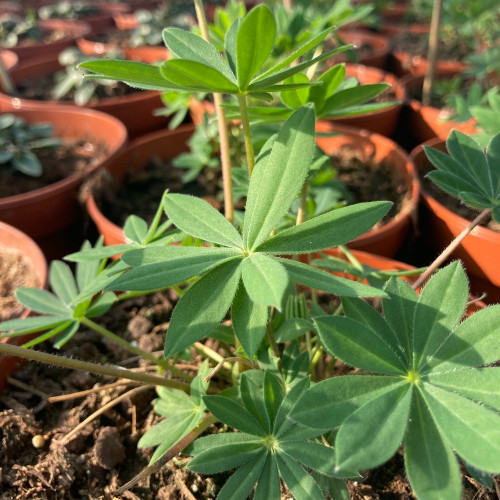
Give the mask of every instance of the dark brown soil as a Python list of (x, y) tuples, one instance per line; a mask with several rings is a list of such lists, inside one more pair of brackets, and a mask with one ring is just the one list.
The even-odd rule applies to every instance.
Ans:
[(354, 150), (351, 154), (346, 151), (342, 156), (331, 156), (333, 166), (339, 172), (335, 179), (344, 183), (351, 195), (350, 204), (372, 201), (384, 200), (393, 202), (393, 206), (386, 216), (377, 223), (376, 228), (387, 223), (397, 215), (408, 201), (410, 195), (407, 183), (402, 175), (395, 171), (394, 167), (386, 162), (378, 163), (371, 159), (360, 158)]
[(149, 222), (153, 219), (164, 192), (168, 188), (170, 192), (179, 192), (198, 196), (202, 196), (219, 209), (221, 205), (214, 197), (220, 175), (215, 169), (206, 168), (196, 180), (187, 184), (182, 183), (181, 179), (186, 170), (174, 168), (169, 160), (165, 161), (153, 156), (147, 163), (145, 169), (139, 172), (131, 172), (126, 176), (122, 185), (118, 189), (112, 179), (101, 178), (94, 185), (93, 192), (100, 209), (106, 217), (116, 224), (122, 226), (128, 215), (133, 214), (139, 216)]
[[(434, 168), (432, 166), (429, 161), (425, 166), (425, 168), (419, 170), (419, 175), (424, 187), (426, 191), (440, 203), (454, 213), (470, 221), (474, 220), (479, 215), (480, 211), (466, 205), (459, 199), (448, 194), (441, 189), (429, 179), (424, 176)], [(500, 225), (490, 217), (489, 217), (480, 224), (483, 226), (500, 233)]]
[(19, 316), (24, 308), (16, 299), (15, 294), (15, 290), (20, 287), (33, 287), (38, 285), (38, 279), (32, 267), (25, 256), (17, 251), (5, 248), (0, 246), (0, 321), (2, 321)]
[(84, 139), (77, 141), (65, 141), (57, 150), (53, 151), (46, 150), (38, 152), (37, 156), (43, 167), (43, 174), (39, 177), (32, 177), (21, 173), (17, 171), (5, 171), (0, 173), (0, 198), (17, 195), (38, 189), (63, 179), (73, 174), (82, 172), (92, 163), (100, 160), (105, 153), (104, 146), (93, 144)]

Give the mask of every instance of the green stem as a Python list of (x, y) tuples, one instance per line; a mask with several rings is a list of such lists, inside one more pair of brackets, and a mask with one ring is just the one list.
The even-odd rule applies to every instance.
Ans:
[[(203, 344), (199, 342), (194, 342), (193, 346), (199, 353), (204, 355), (216, 362), (219, 363), (224, 360), (224, 357), (212, 349)], [(222, 366), (225, 369), (231, 371), (232, 369), (232, 364), (228, 362), (224, 362)]]
[(249, 176), (250, 178), (255, 164), (255, 160), (253, 146), (251, 133), (246, 100), (246, 95), (238, 94), (238, 99), (244, 135)]
[[(268, 322), (266, 326), (266, 333), (272, 349), (273, 351), (274, 356), (278, 358), (278, 360), (281, 360), (281, 356), (278, 345), (277, 344), (274, 335), (274, 333), (271, 327), (270, 322)], [(281, 365), (280, 367), (280, 372), (281, 370)]]
[(312, 375), (314, 372), (319, 361), (320, 360), (323, 353), (323, 347), (318, 344), (312, 354), (312, 359), (310, 365), (309, 373)]
[(143, 373), (129, 370), (116, 366), (111, 366), (88, 362), (65, 357), (3, 343), (0, 343), (0, 354), (4, 354), (62, 367), (107, 376), (137, 381), (147, 384), (151, 384), (178, 389), (188, 393), (191, 387), (185, 383)]
[(139, 348), (135, 347), (125, 340), (86, 317), (81, 317), (81, 323), (114, 342), (131, 352), (140, 356), (143, 358), (148, 360), (159, 366), (168, 370), (170, 368), (168, 364), (167, 360), (159, 358)]

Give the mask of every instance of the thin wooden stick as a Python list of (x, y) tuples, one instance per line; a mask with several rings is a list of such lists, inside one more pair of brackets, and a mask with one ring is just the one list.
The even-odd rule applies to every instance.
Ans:
[(53, 396), (48, 398), (48, 402), (53, 403), (60, 402), (68, 400), (76, 399), (82, 397), (105, 390), (110, 389), (117, 387), (125, 386), (134, 384), (138, 384), (141, 382), (133, 381), (127, 381), (118, 381), (117, 382), (101, 386), (91, 389), (58, 396)]
[(443, 0), (434, 0), (429, 39), (429, 48), (427, 56), (427, 69), (423, 84), (422, 95), (422, 103), (427, 106), (430, 105), (431, 100), (431, 96), (436, 64), (438, 56), (439, 42), (439, 30), (440, 28)]
[(485, 209), (471, 222), (464, 229), (442, 252), (418, 279), (413, 283), (412, 288), (416, 290), (420, 287), (435, 270), (445, 261), (460, 244), (465, 237), (484, 219), (491, 213), (491, 209)]
[(105, 405), (100, 408), (92, 414), (79, 424), (61, 439), (61, 443), (65, 443), (87, 425), (99, 416), (118, 404), (119, 403), (127, 398), (149, 389), (154, 388), (154, 385), (145, 385), (130, 390), (116, 398), (112, 400)]
[(204, 419), (197, 428), (192, 431), (182, 439), (155, 462), (147, 467), (136, 476), (113, 493), (115, 495), (121, 495), (126, 491), (132, 488), (140, 481), (145, 479), (159, 470), (173, 458), (177, 455), (192, 442), (210, 426), (218, 420), (208, 412)]

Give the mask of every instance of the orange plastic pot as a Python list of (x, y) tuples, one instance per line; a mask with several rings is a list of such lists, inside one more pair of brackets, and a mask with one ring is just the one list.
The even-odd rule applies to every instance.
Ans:
[(56, 56), (64, 49), (74, 44), (77, 39), (90, 33), (91, 27), (87, 24), (83, 22), (73, 22), (56, 19), (40, 20), (38, 23), (44, 33), (49, 33), (57, 31), (62, 33), (62, 37), (58, 40), (21, 45), (13, 47), (8, 47), (8, 49), (14, 52), (18, 56), (20, 63), (40, 57)]
[(92, 162), (85, 172), (75, 173), (64, 179), (44, 187), (26, 193), (0, 198), (0, 220), (19, 228), (33, 238), (44, 237), (68, 227), (81, 217), (81, 209), (77, 198), (79, 189), (85, 176), (104, 166), (126, 144), (127, 134), (124, 125), (114, 117), (92, 110), (65, 106), (47, 105), (42, 109), (13, 111), (16, 115), (20, 116), (30, 123), (49, 122), (54, 126), (54, 135), (67, 139), (79, 140), (84, 138), (97, 149), (104, 148), (106, 153), (101, 160)]
[(382, 135), (389, 137), (393, 134), (396, 128), (403, 103), (406, 99), (406, 89), (399, 81), (397, 77), (380, 69), (357, 64), (346, 64), (346, 75), (349, 77), (356, 77), (361, 85), (381, 83), (390, 83), (399, 103), (378, 111), (367, 113), (357, 116), (352, 116), (341, 118), (337, 118), (333, 120), (336, 123), (353, 127), (363, 128)]
[[(165, 126), (168, 122), (164, 117), (152, 115), (155, 110), (163, 106), (159, 91), (141, 91), (122, 97), (114, 97), (101, 99), (97, 104), (90, 104), (84, 107), (107, 113), (113, 116), (125, 124), (130, 136), (134, 137)], [(10, 72), (14, 84), (27, 80), (31, 80), (54, 74), (63, 69), (54, 55), (47, 58), (30, 61), (15, 68)], [(18, 98), (0, 92), (0, 110), (8, 111), (13, 109), (34, 110), (43, 110), (54, 105), (57, 101), (46, 101)], [(72, 102), (66, 102), (65, 106), (77, 108)]]
[[(471, 135), (477, 133), (476, 120), (472, 119), (462, 123), (455, 120), (446, 120), (450, 115), (447, 110), (443, 110), (430, 106), (425, 106), (418, 100), (410, 97), (412, 94), (421, 93), (424, 79), (423, 75), (416, 76), (408, 75), (401, 79), (401, 84), (406, 90), (407, 102), (409, 109), (409, 127), (412, 134), (419, 143), (425, 142), (436, 137), (443, 139), (447, 138), (452, 129), (457, 129), (464, 133)], [(455, 74), (438, 71), (437, 74), (438, 78), (450, 78)]]
[(358, 152), (361, 157), (371, 158), (379, 162), (383, 161), (394, 166), (394, 171), (401, 175), (408, 189), (409, 195), (401, 210), (397, 216), (387, 223), (377, 228), (371, 230), (347, 244), (351, 248), (389, 257), (394, 256), (402, 246), (409, 230), (411, 223), (416, 219), (419, 194), (419, 187), (414, 166), (407, 153), (389, 138), (364, 130), (341, 126), (323, 121), (318, 121), (316, 131), (320, 132), (337, 133), (330, 137), (317, 137), (316, 142), (327, 154), (332, 155), (344, 150)]
[[(469, 273), (481, 279), (489, 281), (494, 287), (500, 287), (500, 268), (499, 264), (500, 248), (500, 233), (478, 225), (462, 242), (458, 249), (453, 254), (453, 258), (461, 259)], [(438, 252), (442, 251), (453, 239), (463, 231), (470, 222), (462, 217), (454, 213), (440, 203), (426, 191), (425, 186), (421, 185), (421, 192), (425, 213), (425, 233), (431, 246)], [(417, 171), (422, 170), (429, 162), (421, 145), (412, 151), (411, 156), (415, 164)], [(435, 139), (424, 143), (446, 153), (446, 142), (439, 139)]]
[[(110, 161), (107, 165), (107, 170), (116, 181), (118, 186), (122, 183), (127, 172), (134, 172), (143, 170), (151, 157), (157, 157), (164, 160), (174, 158), (181, 153), (189, 150), (187, 143), (194, 130), (192, 125), (179, 126), (176, 130), (164, 130), (145, 135), (131, 142), (128, 147)], [(112, 222), (102, 213), (97, 205), (94, 197), (90, 194), (86, 200), (87, 212), (102, 236), (106, 245), (113, 245), (126, 243), (122, 228)]]
[[(45, 287), (47, 279), (47, 264), (44, 256), (41, 250), (31, 238), (18, 229), (0, 221), (0, 249), (5, 249), (19, 251), (28, 261), (37, 278), (37, 286), (41, 288)], [(6, 385), (6, 378), (21, 366), (22, 360), (15, 357), (0, 354), (0, 395)], [(33, 338), (33, 333), (25, 336), (2, 339), (0, 342), (19, 346)], [(30, 311), (25, 308), (18, 317), (27, 317)]]

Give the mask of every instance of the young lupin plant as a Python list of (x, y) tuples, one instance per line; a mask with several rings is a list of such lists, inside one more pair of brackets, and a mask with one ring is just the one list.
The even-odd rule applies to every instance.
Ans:
[[(290, 107), (284, 124), (254, 157), (246, 104), (247, 96), (300, 89), (320, 89), (324, 82), (299, 81), (280, 83), (346, 47), (288, 66), (322, 42), (330, 30), (313, 37), (291, 55), (266, 67), (273, 48), (276, 29), (273, 14), (262, 4), (232, 24), (225, 38), (226, 61), (210, 44), (194, 34), (171, 28), (164, 30), (164, 40), (175, 58), (157, 66), (125, 61), (95, 61), (81, 64), (96, 77), (118, 79), (142, 88), (230, 93), (238, 96), (250, 179), (243, 224), (238, 229), (205, 201), (191, 196), (166, 192), (152, 225), (132, 215), (125, 225), (128, 244), (108, 248), (88, 246), (67, 259), (78, 262), (76, 286), (69, 269), (55, 263), (51, 275), (54, 291), (47, 309), (48, 293), (20, 291), (18, 295), (47, 315), (0, 324), (17, 334), (50, 329), (59, 345), (68, 340), (82, 323), (117, 341), (119, 340), (92, 320), (123, 297), (173, 286), (181, 297), (172, 314), (161, 359), (146, 352), (143, 356), (166, 372), (186, 378), (190, 384), (165, 377), (140, 374), (159, 387), (154, 410), (166, 419), (148, 431), (138, 444), (143, 447), (157, 446), (150, 473), (182, 451), (193, 456), (188, 468), (206, 474), (237, 469), (220, 491), (218, 499), (259, 499), (280, 500), (282, 480), (296, 500), (350, 497), (343, 478), (359, 478), (358, 470), (376, 466), (389, 459), (404, 441), (406, 466), (411, 484), (420, 500), (459, 500), (461, 489), (457, 453), (484, 483), (489, 477), (478, 472), (500, 473), (499, 368), (484, 366), (500, 359), (500, 305), (486, 308), (459, 324), (468, 300), (467, 280), (460, 263), (453, 263), (433, 276), (419, 295), (405, 281), (391, 276), (383, 289), (342, 278), (303, 262), (301, 256), (346, 243), (370, 229), (390, 209), (390, 202), (379, 201), (337, 208), (280, 232), (275, 231), (305, 183), (314, 156), (316, 101)], [(372, 374), (335, 377), (316, 383), (316, 364), (324, 352)], [(293, 283), (341, 296), (342, 305), (329, 315), (313, 302), (307, 306), (301, 294), (297, 295)], [(204, 361), (196, 378), (174, 369), (176, 356), (191, 347), (217, 363), (213, 370)], [(211, 350), (199, 340), (209, 336), (231, 346), (229, 359)], [(217, 420), (239, 432), (221, 432), (196, 439)], [(0, 345), (0, 351), (41, 360), (39, 353)], [(171, 246), (186, 234), (203, 241), (205, 246)], [(382, 297), (383, 316), (358, 297)], [(227, 386), (216, 395), (208, 380), (217, 373)], [(118, 375), (136, 380), (139, 374), (121, 369)], [(106, 266), (105, 259), (122, 252), (121, 260)], [(230, 309), (232, 327), (220, 325)], [(59, 357), (43, 354), (43, 360), (58, 364)], [(491, 158), (497, 159), (498, 140), (492, 143)], [(342, 74), (341, 68), (329, 73), (328, 81)], [(161, 211), (165, 211), (169, 222), (160, 225)], [(479, 201), (472, 193), (468, 182), (468, 200)], [(128, 291), (114, 299), (111, 290)], [(249, 369), (239, 374), (240, 363)], [(170, 223), (178, 229), (166, 232)]]

